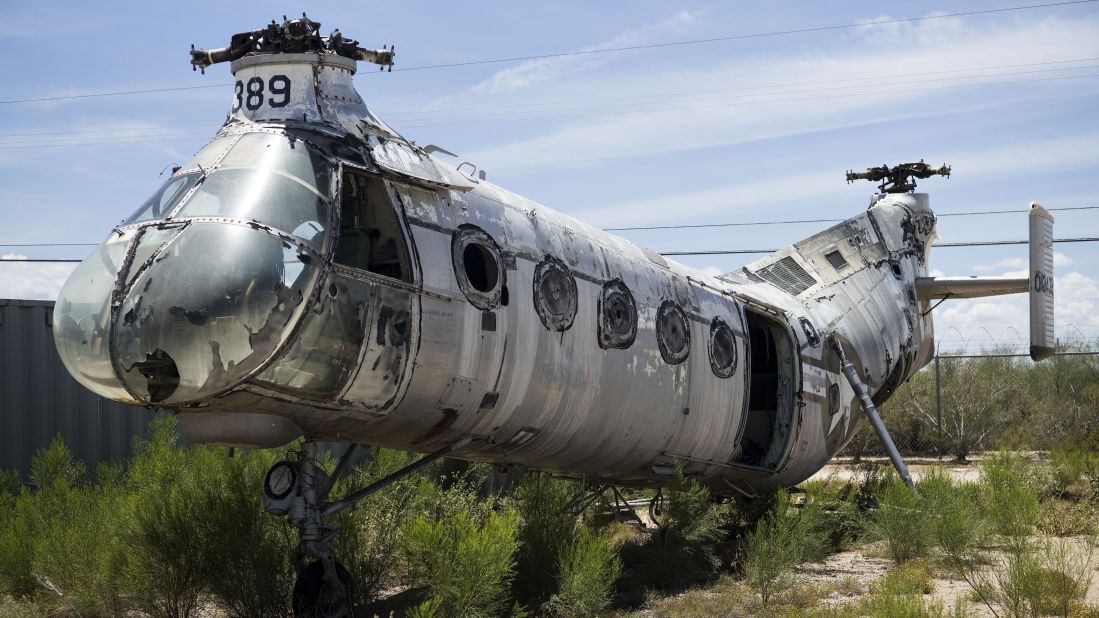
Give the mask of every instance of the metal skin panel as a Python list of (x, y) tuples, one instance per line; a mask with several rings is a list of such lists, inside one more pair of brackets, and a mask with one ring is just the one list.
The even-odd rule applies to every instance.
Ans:
[[(460, 171), (396, 135), (370, 113), (352, 86), (353, 62), (314, 53), (246, 56), (232, 65), (246, 97), (220, 133), (224, 137), (185, 170), (216, 170), (236, 132), (294, 136), (329, 163), (336, 188), (340, 167), (362, 161), (383, 180), (412, 264), (403, 279), (332, 264), (341, 214), (337, 187), (323, 239), (304, 240), (299, 231), (224, 217), (192, 220), (192, 225), (235, 225), (284, 242), (286, 263), (305, 263), (317, 285), (303, 291), (266, 360), (208, 398), (183, 402), (177, 411), (196, 415), (268, 414), (286, 418), (311, 437), (431, 451), (466, 437), (476, 439), (454, 455), (467, 459), (519, 465), (622, 483), (657, 484), (676, 459), (718, 492), (752, 494), (800, 482), (817, 470), (850, 440), (862, 421), (861, 407), (844, 379), (831, 340), (842, 346), (877, 402), (930, 359), (932, 330), (926, 304), (911, 291), (917, 276), (926, 276), (926, 256), (936, 230), (925, 194), (877, 196), (867, 212), (717, 279)], [(791, 352), (774, 377), (785, 388), (776, 415), (788, 423), (767, 453), (764, 467), (737, 462), (750, 419), (752, 355), (748, 315), (788, 342)], [(549, 256), (566, 266), (576, 285), (576, 315), (565, 331), (547, 328), (535, 307), (534, 269)], [(599, 306), (604, 284), (615, 279), (627, 286), (637, 308), (636, 337), (628, 348), (603, 347), (598, 342)], [(672, 301), (686, 314), (690, 340), (688, 358), (677, 364), (666, 363), (658, 347), (657, 309)], [(469, 228), (490, 237), (501, 262), (471, 278), (454, 239)], [(733, 330), (738, 364), (730, 377), (718, 377), (711, 364), (710, 337), (714, 318), (722, 319)], [(788, 257), (816, 281), (795, 297), (759, 276), (756, 272)], [(344, 367), (349, 351), (337, 345), (329, 352), (340, 374), (325, 376), (323, 339), (343, 328), (360, 328), (347, 342), (361, 341), (354, 369)], [(246, 99), (251, 80), (264, 83), (264, 104)], [(470, 302), (477, 280), (491, 304)], [(198, 188), (182, 198), (175, 212), (185, 214)], [(333, 282), (345, 287), (325, 300)]]

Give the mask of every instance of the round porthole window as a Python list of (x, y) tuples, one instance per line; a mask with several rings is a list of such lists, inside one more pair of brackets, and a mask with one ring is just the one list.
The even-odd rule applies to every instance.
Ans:
[(635, 339), (637, 327), (637, 315), (636, 304), (630, 291), (621, 279), (614, 279), (604, 284), (599, 303), (598, 341), (602, 348), (615, 348), (622, 349), (629, 348)]
[(562, 332), (571, 327), (577, 311), (577, 289), (574, 277), (565, 263), (557, 258), (547, 255), (535, 268), (533, 282), (533, 291), (535, 307), (543, 323), (548, 330)]
[(500, 303), (505, 276), (498, 244), (483, 230), (474, 226), (464, 225), (455, 231), (452, 242), (452, 260), (457, 281), (463, 293), (474, 306), (486, 310), (496, 308)]
[(690, 349), (690, 331), (686, 316), (681, 308), (673, 300), (663, 302), (658, 311), (656, 322), (656, 332), (659, 349), (664, 360), (670, 364), (678, 364), (687, 359)]
[(715, 317), (711, 324), (710, 331), (710, 344), (709, 349), (711, 366), (715, 375), (720, 378), (728, 378), (734, 375), (738, 361), (735, 334), (725, 321)]

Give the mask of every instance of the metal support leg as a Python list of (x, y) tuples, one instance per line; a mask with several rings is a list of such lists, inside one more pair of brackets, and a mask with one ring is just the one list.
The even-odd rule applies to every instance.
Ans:
[(879, 416), (875, 405), (871, 399), (853, 364), (847, 360), (841, 347), (833, 338), (832, 344), (840, 357), (842, 370), (862, 404), (865, 413), (886, 450), (893, 465), (908, 487), (915, 491), (914, 483), (908, 470), (901, 456)]

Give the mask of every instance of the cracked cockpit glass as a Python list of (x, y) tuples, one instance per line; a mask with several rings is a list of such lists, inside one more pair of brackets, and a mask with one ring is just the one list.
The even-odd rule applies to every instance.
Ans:
[(285, 340), (301, 312), (315, 282), (318, 270), (315, 259), (294, 245), (264, 231), (237, 224), (193, 222), (170, 243), (134, 281), (116, 316), (113, 335), (115, 365), (130, 390), (143, 400), (159, 404), (177, 403), (212, 395), (239, 382), (267, 361)]
[(286, 135), (267, 133), (251, 133), (241, 137), (222, 160), (205, 178), (177, 216), (181, 218), (218, 217), (257, 222), (297, 237), (317, 251), (324, 251), (331, 198), (331, 182), (330, 163), (302, 142), (290, 139)]

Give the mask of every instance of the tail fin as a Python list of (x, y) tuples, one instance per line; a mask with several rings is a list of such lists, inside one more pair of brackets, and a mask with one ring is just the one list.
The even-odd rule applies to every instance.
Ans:
[(1029, 288), (1030, 310), (1030, 357), (1037, 362), (1054, 354), (1056, 344), (1054, 335), (1053, 218), (1045, 209), (1036, 202), (1031, 202), (1029, 210), (1029, 269), (1030, 281)]

